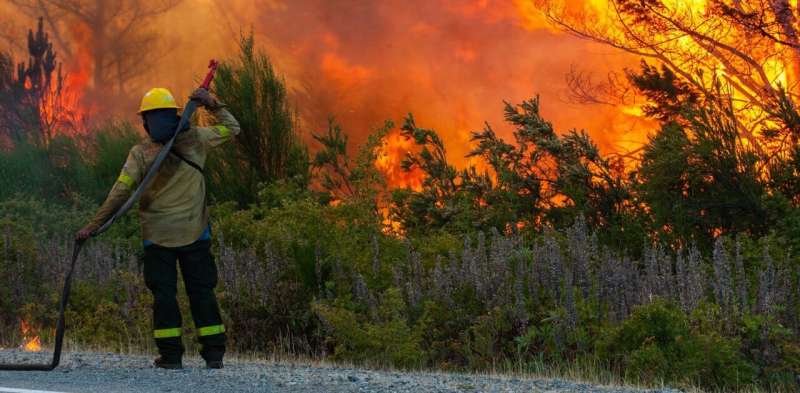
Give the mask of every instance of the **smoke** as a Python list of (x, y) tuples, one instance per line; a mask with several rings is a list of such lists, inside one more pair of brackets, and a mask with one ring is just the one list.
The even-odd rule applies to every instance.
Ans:
[[(525, 1), (477, 0), (260, 0), (256, 1), (186, 0), (170, 11), (146, 22), (148, 28), (157, 32), (148, 46), (153, 49), (138, 56), (156, 56), (155, 60), (125, 87), (128, 96), (107, 108), (97, 108), (97, 115), (125, 116), (134, 113), (142, 92), (151, 86), (170, 87), (178, 96), (186, 97), (202, 76), (209, 58), (234, 59), (240, 33), (254, 32), (257, 45), (265, 50), (285, 77), (302, 120), (303, 133), (320, 132), (331, 115), (349, 132), (354, 145), (360, 144), (374, 128), (390, 118), (399, 123), (406, 114), (413, 113), (419, 126), (436, 129), (444, 138), (451, 159), (463, 165), (471, 131), (479, 131), (487, 121), (504, 137), (510, 138), (510, 131), (503, 123), (503, 100), (514, 103), (538, 95), (542, 98), (544, 115), (563, 131), (570, 128), (587, 128), (604, 151), (627, 151), (644, 141), (644, 132), (638, 118), (613, 107), (573, 105), (564, 100), (565, 74), (574, 65), (602, 76), (609, 71), (636, 64), (633, 58), (553, 30)], [(67, 58), (65, 68), (78, 75), (88, 75), (87, 62)], [(103, 87), (89, 84), (83, 88), (86, 94), (102, 94)], [(86, 53), (72, 48), (71, 53)]]
[(321, 128), (330, 113), (358, 139), (368, 134), (370, 128), (388, 118), (399, 120), (409, 112), (413, 112), (419, 125), (439, 131), (445, 139), (452, 159), (462, 161), (469, 148), (469, 132), (481, 129), (486, 120), (507, 138), (510, 132), (503, 126), (503, 101), (518, 102), (538, 94), (542, 97), (544, 113), (560, 128), (589, 128), (604, 150), (626, 149), (628, 140), (641, 136), (630, 132), (633, 118), (613, 108), (572, 105), (564, 101), (565, 75), (573, 63), (601, 75), (631, 63), (631, 59), (568, 35), (553, 32), (542, 22), (538, 27), (511, 2), (482, 0), (389, 0), (378, 2), (355, 1), (294, 0), (281, 7), (255, 10), (257, 32), (269, 39), (279, 57), (288, 59), (282, 66), (296, 86), (298, 103), (308, 127)]

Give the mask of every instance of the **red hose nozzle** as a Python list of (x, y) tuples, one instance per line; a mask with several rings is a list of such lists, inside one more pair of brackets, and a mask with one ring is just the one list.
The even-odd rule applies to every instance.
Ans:
[(212, 59), (209, 64), (208, 69), (209, 67), (209, 71), (203, 82), (200, 86), (200, 87), (205, 89), (209, 89), (211, 81), (213, 80), (216, 70), (219, 64), (216, 60)]

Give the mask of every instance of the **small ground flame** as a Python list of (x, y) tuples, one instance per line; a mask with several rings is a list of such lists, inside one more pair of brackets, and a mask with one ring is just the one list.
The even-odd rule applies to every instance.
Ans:
[(23, 320), (21, 320), (21, 328), (23, 340), (24, 343), (19, 347), (28, 352), (38, 352), (42, 350), (40, 337), (35, 333), (33, 328), (27, 323)]

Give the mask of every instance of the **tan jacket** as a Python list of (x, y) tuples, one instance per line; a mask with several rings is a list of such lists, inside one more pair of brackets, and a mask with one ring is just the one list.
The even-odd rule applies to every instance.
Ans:
[[(199, 238), (208, 225), (208, 213), (205, 180), (203, 174), (173, 154), (168, 154), (160, 169), (142, 195), (139, 205), (139, 213), (143, 234), (143, 239), (164, 247), (178, 247), (190, 244)], [(117, 180), (105, 201), (90, 224), (90, 229), (94, 230), (98, 228), (125, 202), (142, 179), (162, 147), (161, 144), (153, 142), (148, 139), (138, 144), (131, 149), (126, 162)], [(205, 166), (208, 149), (219, 145), (229, 140), (241, 131), (236, 119), (223, 107), (213, 112), (217, 125), (210, 127), (193, 127), (178, 135), (173, 147), (180, 155), (201, 167)]]

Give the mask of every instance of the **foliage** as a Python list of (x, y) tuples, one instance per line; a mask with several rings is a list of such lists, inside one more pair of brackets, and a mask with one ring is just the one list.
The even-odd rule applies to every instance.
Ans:
[(648, 101), (643, 108), (644, 113), (648, 116), (656, 119), (663, 123), (680, 121), (681, 115), (687, 110), (699, 105), (700, 94), (688, 83), (680, 78), (669, 68), (662, 65), (661, 69), (642, 61), (640, 72), (627, 71), (627, 76), (630, 81)]
[(93, 137), (88, 139), (87, 147), (85, 145), (86, 156), (90, 158), (86, 175), (88, 178), (79, 190), (73, 190), (73, 192), (79, 192), (91, 198), (95, 201), (100, 201), (104, 199), (110, 187), (116, 180), (131, 148), (141, 140), (142, 136), (130, 123), (122, 122), (110, 122), (100, 127), (92, 132)]
[(375, 362), (379, 364), (392, 365), (402, 367), (419, 367), (422, 363), (424, 356), (418, 331), (412, 329), (407, 325), (405, 306), (401, 291), (397, 288), (389, 288), (383, 295), (377, 308), (375, 319), (364, 321), (355, 312), (344, 307), (329, 306), (318, 304), (313, 308), (330, 331), (330, 343), (334, 344), (333, 354), (336, 358), (350, 360)]
[(524, 228), (535, 231), (548, 224), (563, 227), (582, 214), (593, 227), (608, 229), (607, 239), (622, 245), (643, 236), (629, 202), (632, 198), (629, 185), (625, 181), (618, 163), (602, 155), (585, 131), (572, 130), (560, 136), (540, 114), (540, 100), (536, 98), (517, 105), (506, 104), (505, 118), (514, 128), (514, 143), (504, 142), (488, 124), (482, 132), (473, 133), (472, 141), (478, 143), (469, 156), (483, 158), (492, 170), (480, 173), (474, 168), (458, 171), (447, 162), (444, 144), (435, 131), (417, 127), (413, 117), (409, 115), (402, 129), (404, 135), (414, 140), (421, 148), (419, 154), (410, 154), (404, 162), (405, 169), (420, 168), (425, 175), (421, 191), (399, 190), (394, 193), (394, 217), (408, 231), (426, 233), (440, 229), (458, 233), (495, 228)]
[(743, 346), (743, 352), (751, 362), (758, 366), (758, 376), (768, 384), (776, 386), (784, 386), (791, 383), (791, 379), (800, 373), (800, 347), (793, 336), (795, 334), (791, 329), (779, 322), (774, 317), (753, 315), (745, 317), (741, 323), (740, 330)]
[(37, 147), (27, 142), (20, 142), (11, 150), (5, 151), (0, 149), (0, 195), (4, 200), (20, 192), (26, 195), (45, 196), (54, 196), (62, 193), (63, 189), (56, 169), (50, 160), (46, 150)]
[[(696, 241), (707, 246), (710, 239), (720, 234), (750, 233), (756, 235), (765, 235), (775, 222), (764, 221), (768, 186), (759, 174), (761, 168), (757, 153), (743, 140), (731, 99), (718, 91), (719, 95), (701, 100), (680, 98), (680, 109), (674, 108), (675, 91), (688, 89), (674, 80), (674, 75), (666, 71), (659, 73), (645, 64), (642, 75), (634, 79), (634, 83), (655, 100), (653, 112), (661, 113), (660, 117), (670, 118), (645, 146), (639, 168), (637, 184), (641, 199), (652, 210), (653, 228), (666, 228), (663, 233), (669, 240)], [(684, 97), (693, 93), (679, 93)]]
[(214, 91), (240, 123), (242, 132), (233, 142), (221, 147), (221, 151), (211, 157), (208, 164), (210, 187), (213, 195), (222, 201), (236, 201), (242, 207), (255, 202), (259, 184), (286, 179), (305, 185), (308, 181), (308, 156), (305, 146), (299, 141), (295, 111), (290, 105), (284, 80), (276, 72), (267, 56), (256, 51), (253, 36), (241, 37), (239, 59), (235, 62), (223, 63), (219, 69), (214, 84)]
[[(725, 387), (759, 380), (777, 386), (792, 386), (791, 374), (797, 367), (797, 320), (796, 263), (764, 253), (764, 245), (779, 250), (780, 239), (724, 241), (709, 255), (692, 248), (673, 254), (658, 246), (645, 245), (642, 259), (629, 259), (601, 245), (584, 220), (578, 219), (571, 227), (526, 239), (518, 234), (480, 233), (457, 240), (441, 234), (406, 241), (382, 234), (379, 218), (369, 208), (345, 202), (335, 206), (320, 203), (313, 193), (289, 184), (274, 183), (261, 190), (259, 203), (244, 212), (223, 204), (214, 208), (217, 259), (220, 272), (219, 296), (234, 349), (246, 351), (290, 351), (314, 355), (327, 354), (340, 360), (413, 368), (433, 366), (450, 369), (489, 369), (502, 362), (561, 362), (596, 357), (632, 380), (642, 379)], [(116, 348), (149, 346), (149, 296), (140, 279), (137, 250), (105, 241), (90, 243), (79, 268), (70, 317), (71, 337), (88, 344)], [(24, 317), (43, 327), (52, 325), (58, 290), (44, 283), (57, 282), (70, 251), (68, 241), (33, 234), (29, 228), (57, 228), (60, 222), (80, 219), (81, 213), (66, 214), (27, 202), (15, 201), (0, 206), (15, 215), (5, 222), (6, 243), (12, 246), (0, 260), (10, 294), (1, 301), (4, 331), (17, 332), (17, 318)]]
[(44, 200), (56, 205), (46, 206), (41, 211), (87, 207), (101, 202), (116, 179), (127, 155), (127, 151), (139, 140), (139, 135), (128, 123), (108, 123), (92, 131), (89, 137), (79, 140), (64, 136), (57, 136), (46, 146), (38, 146), (22, 140), (12, 150), (0, 150), (0, 202), (15, 200), (19, 201), (27, 199)]
[(628, 319), (619, 326), (611, 329), (598, 344), (598, 355), (609, 360), (627, 373), (650, 380), (684, 381), (690, 383), (700, 383), (722, 388), (743, 385), (751, 382), (755, 375), (754, 367), (743, 359), (737, 340), (724, 337), (713, 331), (698, 331), (692, 328), (688, 317), (677, 307), (663, 301), (657, 301), (651, 304), (637, 308)]
[(321, 145), (321, 149), (316, 153), (311, 164), (314, 171), (314, 176), (319, 182), (329, 201), (340, 201), (346, 199), (356, 199), (364, 202), (377, 199), (386, 187), (386, 181), (383, 175), (376, 167), (377, 150), (385, 137), (394, 126), (391, 121), (387, 121), (382, 128), (375, 130), (353, 158), (349, 156), (347, 151), (348, 137), (334, 120), (330, 118), (327, 133), (313, 135), (314, 139)]

